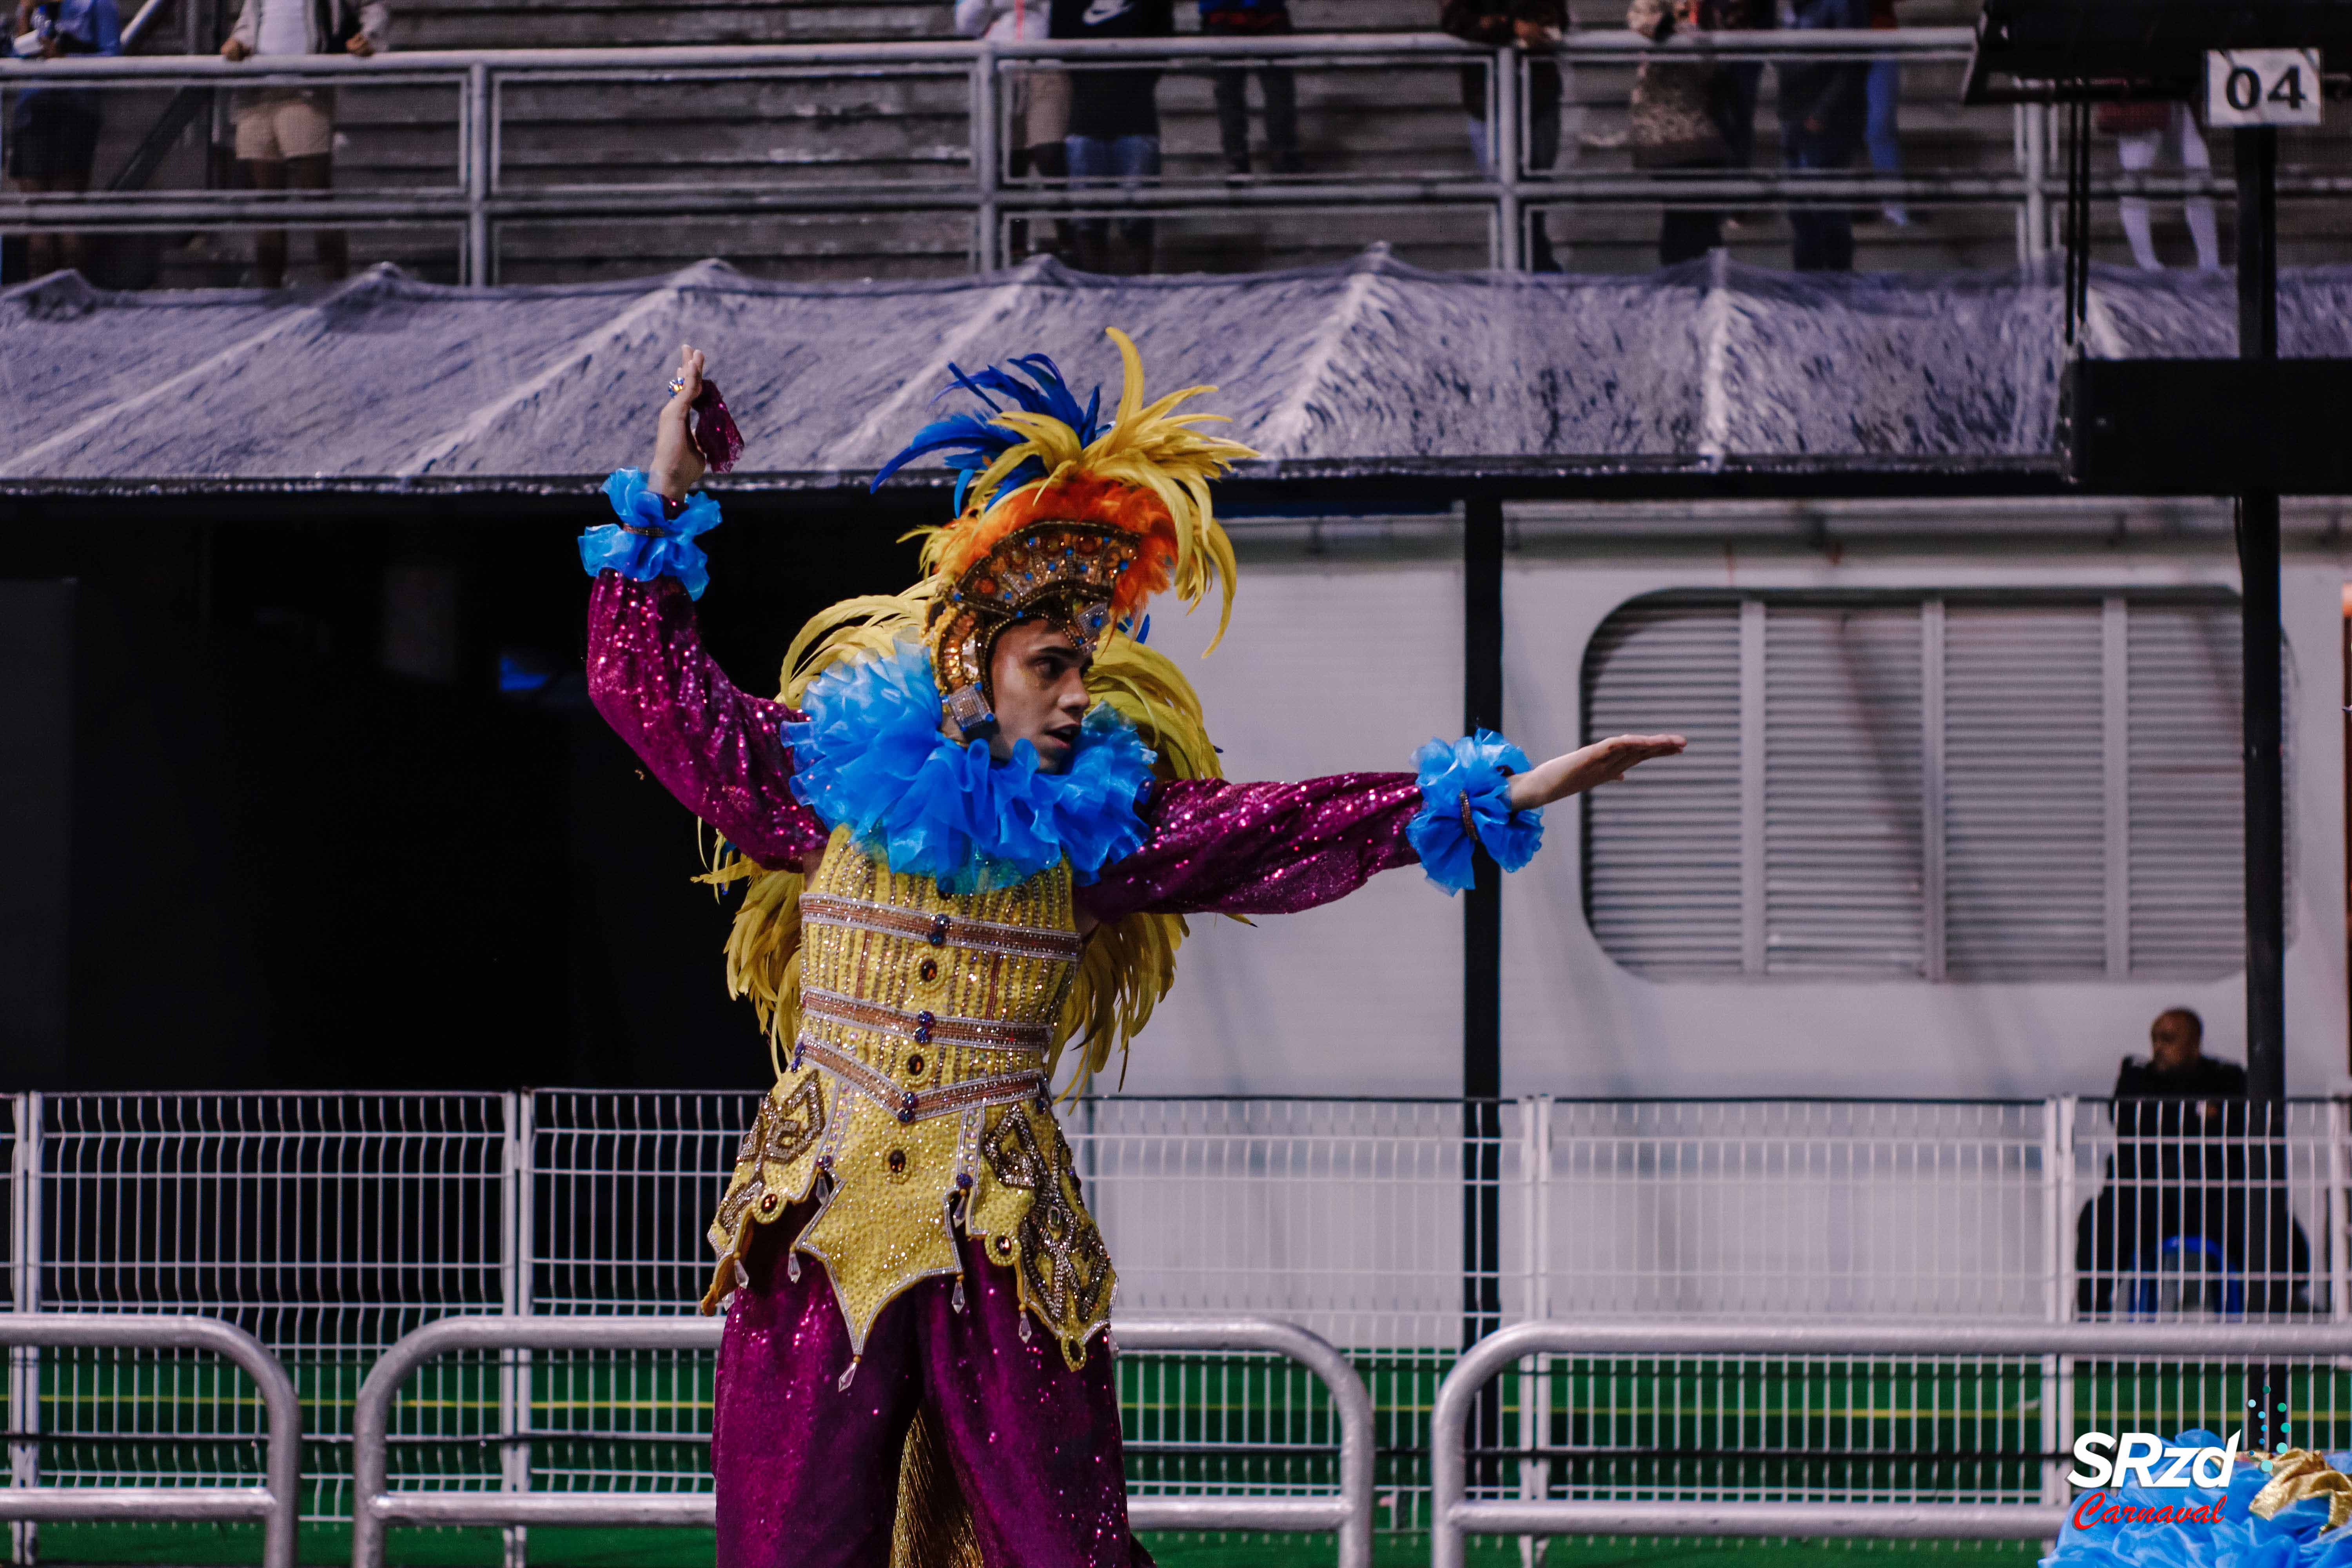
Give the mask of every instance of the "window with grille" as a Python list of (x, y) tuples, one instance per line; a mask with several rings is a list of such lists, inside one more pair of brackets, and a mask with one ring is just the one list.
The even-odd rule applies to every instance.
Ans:
[(1587, 918), (1604, 950), (1632, 971), (1668, 978), (1764, 975), (1998, 980), (2221, 976), (2242, 967), (2243, 935), (2239, 623), (2235, 598), (2222, 594), (1833, 596), (1766, 594), (1654, 595), (1619, 608), (1594, 635), (1584, 661), (1585, 736), (1675, 730), (1690, 736), (1689, 752), (1584, 797)]

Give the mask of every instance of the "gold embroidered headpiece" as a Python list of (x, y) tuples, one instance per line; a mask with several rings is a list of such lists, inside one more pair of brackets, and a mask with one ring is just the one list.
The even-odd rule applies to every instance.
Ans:
[(968, 741), (994, 730), (990, 668), (995, 643), (1005, 628), (1045, 617), (1090, 656), (1108, 636), (1131, 632), (1148, 599), (1171, 586), (1192, 606), (1215, 584), (1223, 591), (1219, 637), (1229, 616), (1235, 569), (1230, 542), (1213, 516), (1207, 483), (1253, 450), (1192, 428), (1219, 416), (1171, 413), (1180, 404), (1214, 388), (1195, 385), (1144, 405), (1140, 357), (1126, 334), (1111, 330), (1125, 368), (1120, 398), (1109, 424), (1098, 423), (1099, 390), (1082, 409), (1051, 361), (1040, 355), (1013, 360), (1020, 377), (994, 366), (971, 376), (955, 370), (956, 384), (982, 398), (989, 413), (957, 416), (928, 426), (879, 474), (876, 484), (919, 454), (940, 451), (960, 470), (957, 521), (928, 532), (921, 562), (939, 584), (925, 630), (945, 709)]

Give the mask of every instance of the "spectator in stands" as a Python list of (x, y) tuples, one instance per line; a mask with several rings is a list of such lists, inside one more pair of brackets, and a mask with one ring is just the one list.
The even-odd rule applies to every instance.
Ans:
[[(1268, 61), (1258, 68), (1267, 145), (1274, 174), (1297, 174), (1304, 169), (1299, 152), (1294, 74), (1288, 67)], [(1293, 28), (1286, 0), (1200, 0), (1201, 30), (1207, 36), (1261, 37), (1290, 33)], [(1216, 72), (1214, 89), (1222, 147), (1230, 177), (1247, 177), (1252, 172), (1246, 94), (1247, 69), (1235, 68)]]
[(2103, 1191), (2077, 1218), (2077, 1310), (2086, 1314), (2166, 1310), (2168, 1288), (2181, 1294), (2185, 1304), (2228, 1312), (2272, 1313), (2303, 1310), (2310, 1265), (2308, 1239), (2287, 1208), (2283, 1184), (2271, 1179), (2273, 1145), (2259, 1126), (2250, 1128), (2247, 1077), (2241, 1066), (2202, 1056), (2202, 1019), (2186, 1007), (2162, 1012), (2151, 1025), (2149, 1059), (2124, 1058), (2112, 1093), (2116, 1143)]
[[(2152, 169), (2167, 151), (2185, 172), (2210, 173), (2210, 153), (2186, 103), (2135, 100), (2101, 103), (2095, 121), (2101, 132), (2117, 136), (2120, 163), (2126, 173), (2141, 173)], [(2118, 201), (2118, 215), (2137, 266), (2145, 270), (2163, 269), (2153, 242), (2150, 203), (2143, 196), (2124, 196)], [(2195, 197), (2184, 201), (2184, 214), (2200, 271), (2220, 269), (2215, 206), (2210, 198)]]
[[(1064, 181), (1068, 174), (1066, 142), (1070, 113), (1070, 80), (1067, 73), (1058, 69), (1023, 68), (1012, 75), (1007, 173), (1013, 180)], [(957, 0), (954, 16), (958, 31), (966, 36), (1003, 41), (1042, 41), (1050, 36), (1050, 0)], [(1014, 218), (1010, 225), (1010, 254), (1016, 258), (1029, 252), (1029, 224), (1025, 218)], [(1062, 234), (1063, 248), (1067, 250), (1067, 234)]]
[[(1630, 142), (1634, 166), (1644, 169), (1721, 169), (1753, 153), (1753, 96), (1742, 99), (1743, 85), (1752, 93), (1753, 76), (1743, 84), (1730, 67), (1702, 58), (1650, 58), (1639, 66), (1632, 91)], [(1679, 30), (1716, 31), (1743, 26), (1756, 0), (1632, 0), (1626, 21), (1631, 30), (1661, 44)], [(1661, 266), (1698, 258), (1721, 244), (1722, 212), (1668, 206), (1663, 213), (1659, 246)]]
[[(232, 109), (236, 156), (256, 189), (324, 190), (331, 185), (335, 99), (331, 89), (268, 88), (239, 94)], [(236, 23), (220, 52), (226, 59), (326, 54), (371, 55), (385, 48), (390, 14), (385, 0), (244, 0)], [(256, 235), (256, 271), (260, 286), (275, 289), (285, 282), (288, 241), (284, 229), (268, 229)], [(320, 229), (314, 235), (320, 271), (330, 281), (346, 276), (349, 263), (347, 239), (340, 230)]]
[[(1473, 43), (1497, 48), (1512, 47), (1537, 57), (1525, 70), (1528, 159), (1530, 172), (1546, 173), (1556, 165), (1560, 147), (1562, 115), (1562, 78), (1559, 66), (1548, 58), (1570, 25), (1565, 0), (1442, 0), (1441, 30)], [(1468, 120), (1470, 139), (1481, 171), (1492, 178), (1496, 151), (1488, 144), (1486, 67), (1470, 64), (1461, 73), (1461, 100)], [(1545, 220), (1540, 213), (1534, 216), (1530, 235), (1530, 264), (1536, 271), (1559, 271)]]
[[(1865, 124), (1868, 63), (1834, 60), (1816, 63), (1782, 62), (1778, 68), (1783, 147), (1788, 166), (1794, 170), (1839, 170), (1850, 165), (1863, 139)], [(1852, 208), (1829, 203), (1791, 208), (1792, 265), (1799, 270), (1852, 270), (1853, 254)], [(1790, 25), (1807, 29), (1860, 29), (1867, 26), (1869, 0), (1796, 0)]]
[[(7, 127), (7, 173), (23, 192), (84, 192), (89, 187), (102, 115), (97, 89), (27, 87), (17, 92)], [(115, 0), (55, 0), (50, 5), (18, 0), (15, 34), (37, 37), (40, 58), (69, 55), (115, 55), (121, 53), (120, 21)], [(35, 231), (26, 237), (29, 275), (38, 277), (63, 268), (86, 268), (87, 248), (83, 235)]]
[[(1101, 186), (1113, 179), (1130, 191), (1158, 177), (1161, 169), (1160, 126), (1156, 100), (1158, 69), (1087, 68), (1072, 70), (1067, 154), (1068, 172), (1074, 184)], [(1172, 0), (1051, 0), (1050, 32), (1055, 38), (1164, 37), (1173, 34)], [(1101, 218), (1081, 219), (1075, 226), (1079, 268), (1092, 271), (1139, 273), (1150, 271), (1156, 226), (1149, 217), (1129, 217), (1110, 225)]]
[[(1892, 57), (1871, 61), (1866, 79), (1865, 142), (1870, 167), (1878, 174), (1900, 174), (1902, 162), (1897, 120), (1901, 77), (1900, 62)], [(1894, 9), (1896, 0), (1870, 0), (1869, 17), (1873, 30), (1894, 30), (1898, 26)], [(1908, 209), (1897, 202), (1885, 205), (1878, 215), (1886, 222), (1898, 227), (1909, 226)]]

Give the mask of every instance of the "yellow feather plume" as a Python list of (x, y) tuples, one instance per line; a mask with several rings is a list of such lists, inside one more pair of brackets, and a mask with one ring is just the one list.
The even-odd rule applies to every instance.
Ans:
[[(1192, 386), (1144, 405), (1144, 374), (1139, 351), (1125, 331), (1106, 329), (1120, 353), (1124, 380), (1112, 423), (1093, 442), (1081, 445), (1077, 430), (1051, 416), (1014, 409), (997, 414), (991, 422), (1026, 437), (1002, 453), (969, 487), (964, 517), (944, 527), (917, 531), (924, 537), (920, 563), (929, 577), (941, 574), (961, 544), (988, 531), (992, 511), (1014, 497), (1054, 485), (1074, 474), (1129, 485), (1156, 498), (1171, 519), (1175, 555), (1169, 585), (1191, 609), (1214, 586), (1221, 592), (1219, 630), (1208, 646), (1212, 652), (1229, 625), (1236, 567), (1232, 543), (1215, 519), (1209, 484), (1237, 461), (1258, 455), (1243, 443), (1201, 432), (1194, 426), (1225, 422), (1224, 416), (1172, 412), (1190, 399), (1216, 391), (1213, 386)], [(1045, 478), (1010, 492), (1000, 489), (1013, 471), (1034, 459), (1045, 468)]]

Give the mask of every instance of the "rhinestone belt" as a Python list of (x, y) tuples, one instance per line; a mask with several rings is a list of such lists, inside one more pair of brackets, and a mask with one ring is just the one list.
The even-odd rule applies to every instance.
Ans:
[(875, 1101), (902, 1123), (911, 1123), (974, 1107), (1013, 1103), (1044, 1096), (1046, 1079), (1043, 1068), (968, 1080), (924, 1091), (904, 1088), (877, 1068), (816, 1038), (803, 1035), (796, 1043), (795, 1058), (813, 1062)]
[(910, 1039), (918, 1044), (939, 1044), (1045, 1052), (1052, 1045), (1050, 1028), (1043, 1024), (934, 1016), (930, 1011), (908, 1012), (815, 987), (804, 987), (801, 997), (803, 1016)]
[(1076, 932), (994, 922), (939, 912), (933, 913), (837, 895), (812, 893), (803, 895), (800, 905), (803, 921), (923, 940), (934, 946), (950, 945), (992, 953), (1076, 962), (1081, 955), (1083, 941)]

